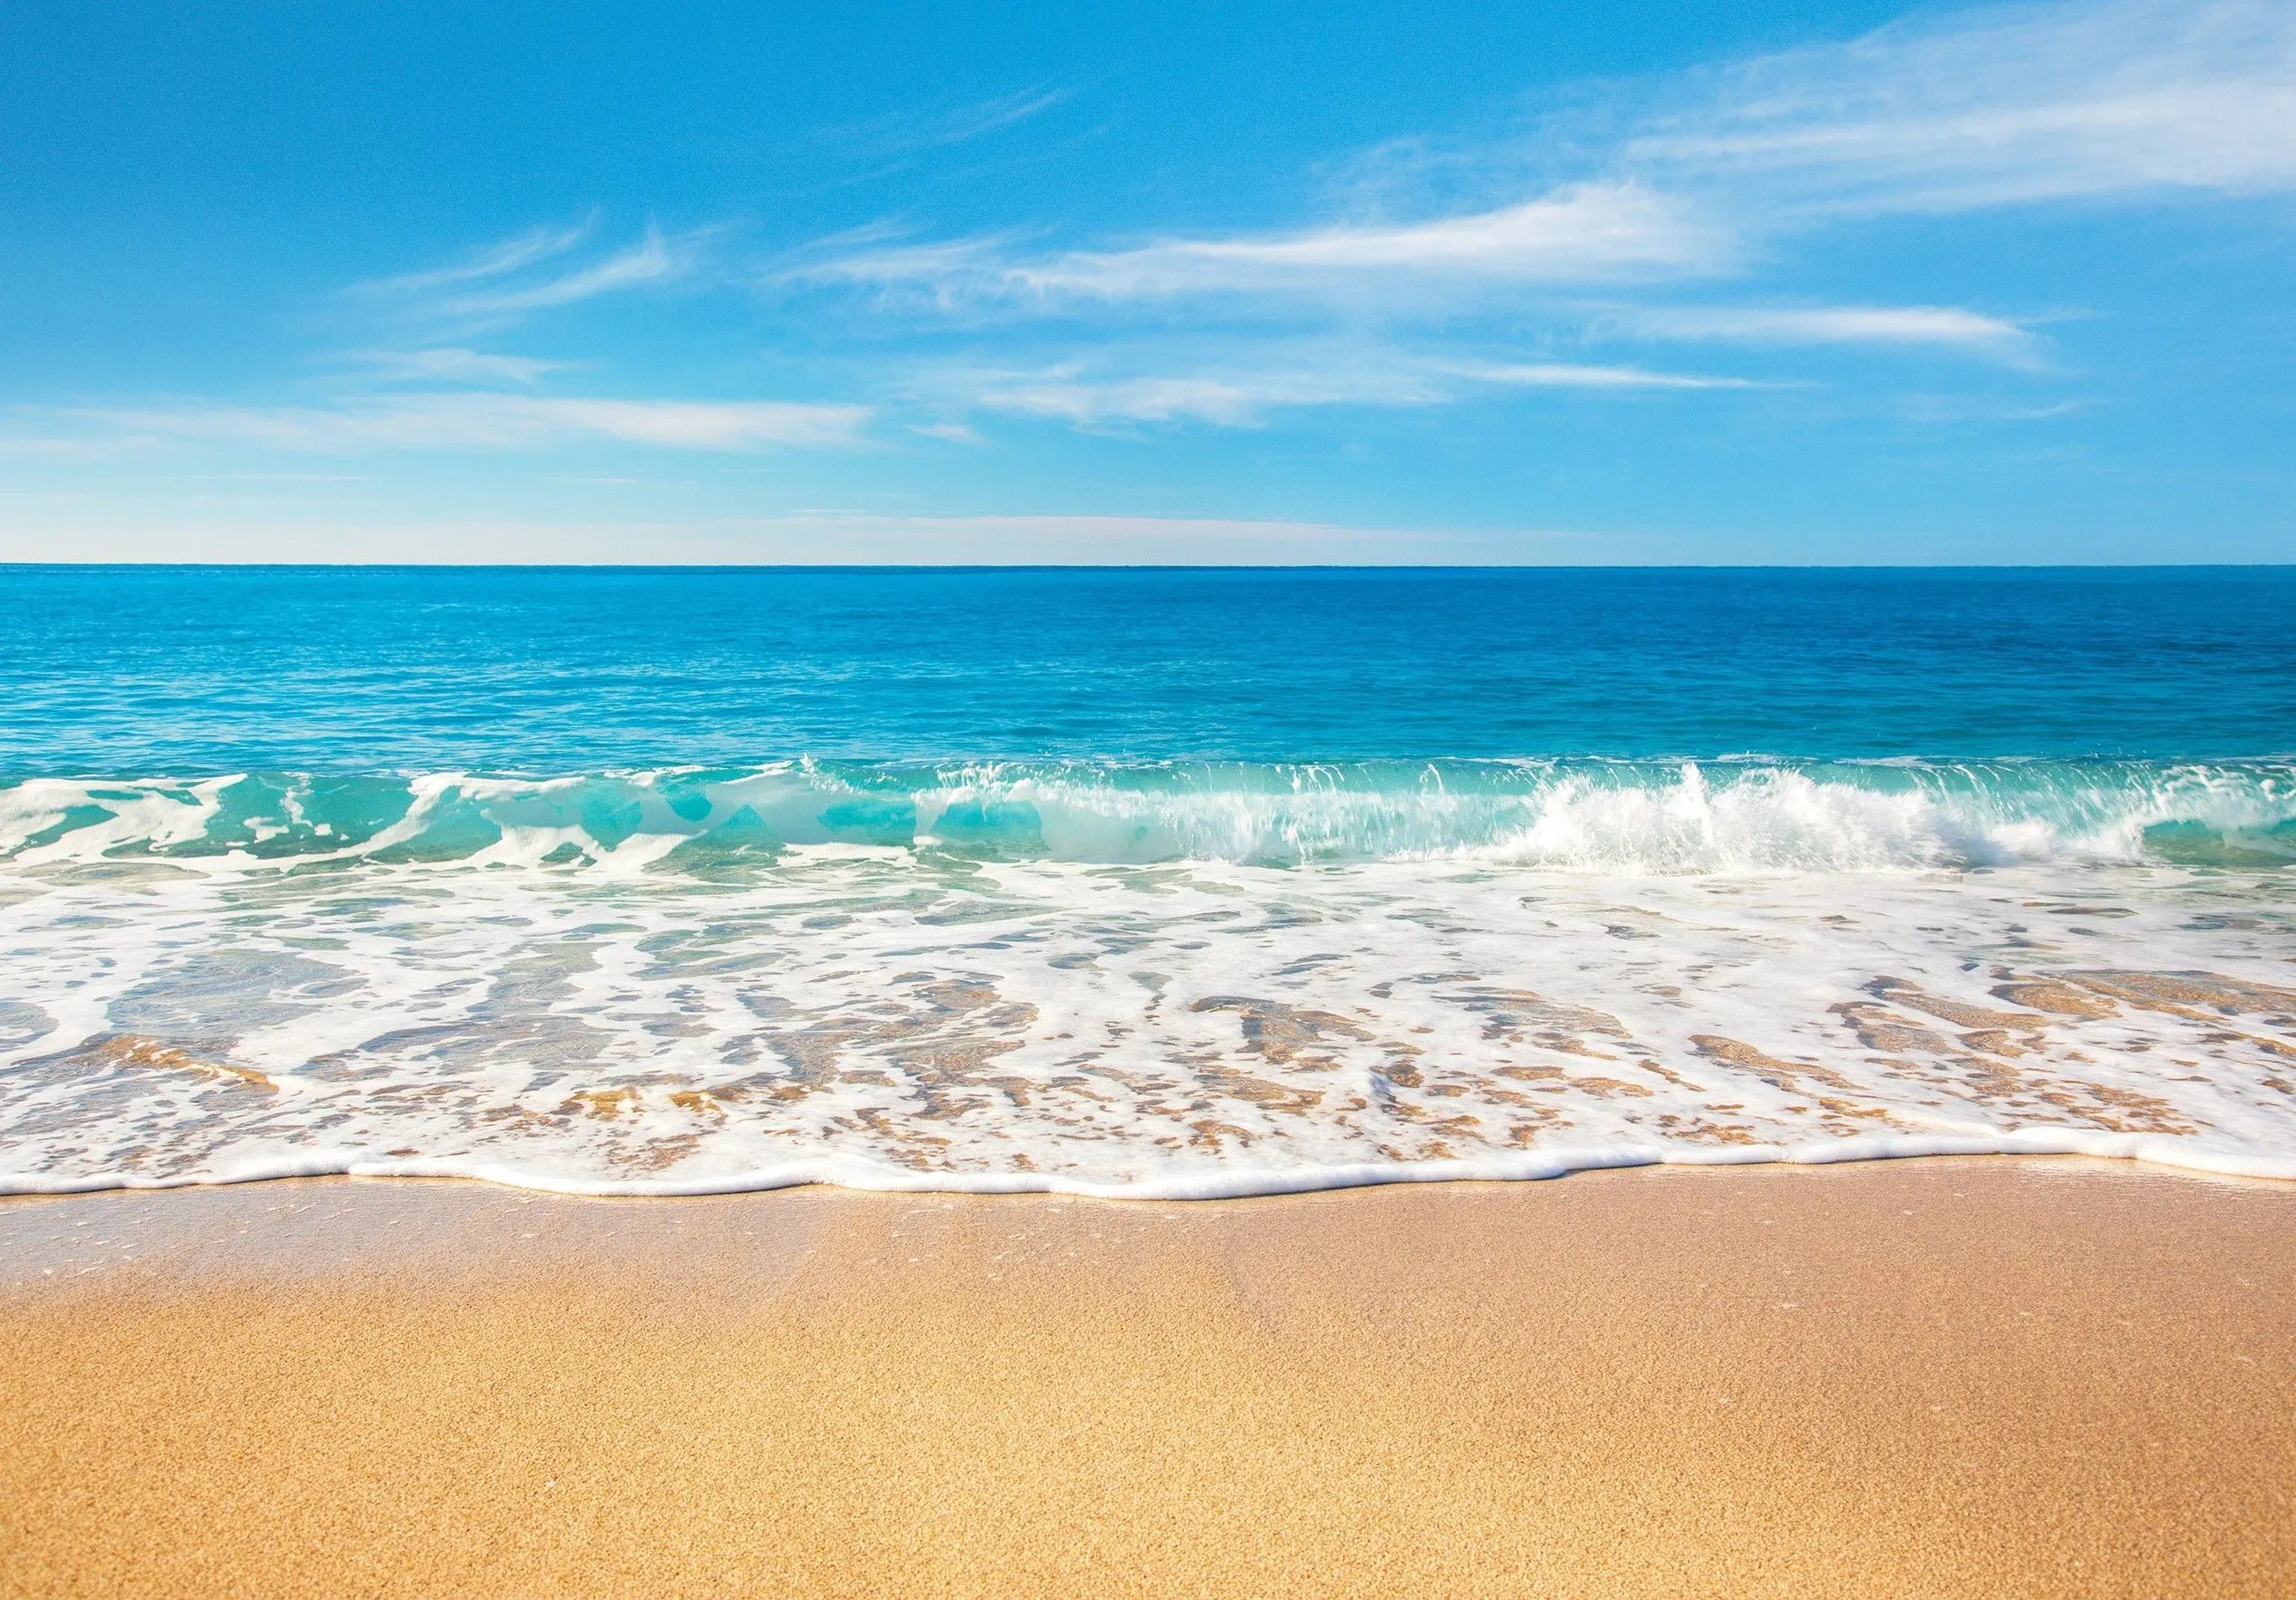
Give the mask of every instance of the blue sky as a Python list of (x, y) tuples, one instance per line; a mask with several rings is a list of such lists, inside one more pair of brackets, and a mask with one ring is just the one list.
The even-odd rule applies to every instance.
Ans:
[(2063, 562), (2296, 560), (2296, 8), (2281, 0), (1918, 9), (1866, 4), (945, 6), (159, 4), (122, 3), (0, 11), (0, 558), (680, 561)]

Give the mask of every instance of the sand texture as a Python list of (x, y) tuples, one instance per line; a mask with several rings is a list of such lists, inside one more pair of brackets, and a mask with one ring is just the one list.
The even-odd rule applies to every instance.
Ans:
[(1513, 1186), (1446, 1185), (1190, 1205), (791, 1192), (667, 1202), (551, 1200), (472, 1184), (340, 1181), (0, 1203), (0, 1586), (9, 1596), (213, 1594), (2259, 1595), (2296, 1593), (2296, 1185), (2213, 1182), (2103, 1162), (1988, 1158), (1811, 1169), (1638, 1170)]

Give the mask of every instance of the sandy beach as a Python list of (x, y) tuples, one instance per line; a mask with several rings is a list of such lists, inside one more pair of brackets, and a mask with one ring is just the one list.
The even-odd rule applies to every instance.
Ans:
[(381, 1593), (1485, 1594), (2284, 1594), (2296, 1562), (2296, 1185), (2203, 1180), (2120, 1163), (1980, 1157), (1812, 1169), (1639, 1169), (1532, 1184), (1424, 1186), (1197, 1205), (801, 1191), (662, 1202), (560, 1200), (471, 1184), (332, 1181), (0, 1203), (0, 1354), (12, 1375), (0, 1472), (0, 1567), (11, 1595)]

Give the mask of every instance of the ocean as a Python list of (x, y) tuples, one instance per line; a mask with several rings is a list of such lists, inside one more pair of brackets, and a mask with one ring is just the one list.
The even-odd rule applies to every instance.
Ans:
[(1186, 1198), (1669, 1161), (1833, 1161), (1931, 1153), (2087, 1152), (2231, 1174), (2296, 1174), (2296, 569), (1779, 570), (972, 570), (0, 567), (0, 1193), (349, 1174), (457, 1175), (599, 1194), (704, 1193), (800, 1184)]

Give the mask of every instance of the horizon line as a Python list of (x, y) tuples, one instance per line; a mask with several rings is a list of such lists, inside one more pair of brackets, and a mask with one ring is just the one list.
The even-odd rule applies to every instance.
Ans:
[(149, 560), (0, 559), (0, 571), (153, 570), (690, 572), (990, 573), (1037, 572), (1321, 572), (1324, 573), (1763, 571), (1843, 572), (2296, 571), (2296, 558), (2277, 561), (2042, 562), (682, 562), (402, 561)]

